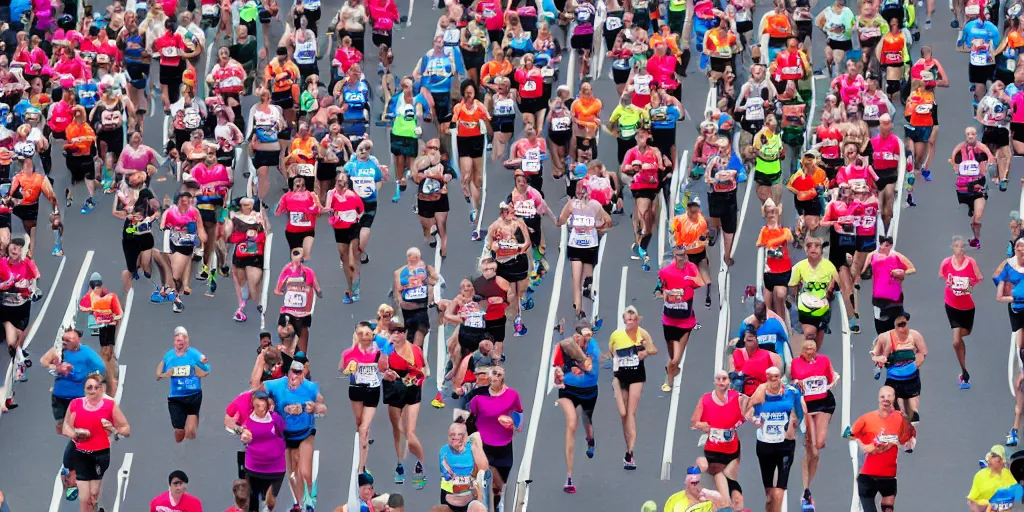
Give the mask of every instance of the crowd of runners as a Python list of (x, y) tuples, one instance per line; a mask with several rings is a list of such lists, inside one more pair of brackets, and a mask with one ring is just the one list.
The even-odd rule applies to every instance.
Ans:
[[(649, 368), (669, 393), (690, 338), (699, 327), (694, 301), (703, 287), (704, 307), (712, 307), (711, 249), (724, 244), (723, 263), (732, 266), (737, 251), (764, 250), (763, 284), (750, 316), (740, 321), (711, 389), (697, 401), (690, 420), (704, 452), (685, 473), (685, 487), (662, 504), (643, 504), (667, 512), (745, 511), (738, 430), (756, 428), (756, 455), (768, 512), (782, 511), (791, 470), (798, 459), (804, 512), (816, 510), (811, 490), (836, 406), (839, 373), (821, 352), (825, 334), (841, 330), (833, 308), (845, 308), (850, 334), (861, 334), (861, 313), (872, 319), (879, 406), (842, 428), (865, 455), (857, 478), (860, 505), (868, 512), (894, 510), (899, 451), (913, 453), (920, 416), (921, 368), (929, 351), (904, 305), (904, 280), (917, 272), (916, 263), (946, 280), (945, 309), (960, 370), (956, 383), (970, 389), (965, 341), (974, 328), (974, 290), (986, 273), (966, 251), (981, 248), (981, 226), (989, 191), (1010, 189), (1010, 158), (1024, 153), (1024, 69), (1016, 70), (1024, 43), (1019, 3), (953, 2), (958, 47), (967, 62), (940, 63), (921, 41), (935, 8), (908, 0), (836, 1), (813, 16), (808, 0), (463, 0), (441, 5), (434, 40), (407, 77), (391, 69), (395, 51), (418, 53), (425, 40), (394, 48), (393, 30), (405, 21), (393, 0), (348, 0), (337, 13), (321, 12), (320, 1), (157, 1), (80, 7), (77, 2), (10, 1), (0, 57), (0, 319), (17, 380), (44, 378), (23, 346), (33, 304), (42, 297), (36, 261), (40, 214), (56, 236), (52, 255), (62, 255), (63, 216), (94, 212), (106, 192), (114, 216), (122, 220), (124, 267), (118, 287), (94, 272), (78, 307), (90, 316), (87, 326), (66, 326), (61, 343), (37, 358), (53, 374), (52, 411), (57, 435), (67, 438), (61, 473), (65, 498), (95, 512), (113, 438), (131, 436), (130, 420), (113, 399), (118, 377), (115, 336), (131, 288), (152, 282), (151, 302), (185, 313), (193, 282), (214, 292), (218, 277), (231, 280), (237, 301), (234, 322), (268, 314), (259, 300), (265, 278), (281, 299), (276, 328), (262, 333), (247, 391), (225, 406), (224, 425), (246, 447), (239, 452), (233, 509), (243, 511), (286, 509), (278, 494), (287, 487), (296, 499), (292, 511), (313, 512), (318, 495), (312, 471), (318, 420), (328, 414), (323, 393), (333, 393), (309, 374), (314, 302), (324, 296), (320, 277), (308, 265), (321, 217), (334, 233), (347, 304), (359, 302), (377, 210), (412, 204), (426, 244), (446, 257), (451, 249), (485, 245), (474, 276), (448, 284), (415, 246), (390, 282), (392, 301), (353, 327), (337, 368), (346, 379), (359, 445), (358, 497), (349, 505), (361, 510), (405, 510), (404, 497), (377, 493), (368, 466), (373, 416), (386, 405), (397, 461), (393, 484), (404, 484), (410, 468), (412, 492), (440, 484), (439, 501), (432, 492), (418, 495), (410, 510), (502, 511), (510, 500), (514, 438), (528, 420), (516, 391), (504, 383), (507, 336), (526, 337), (533, 294), (542, 288), (552, 258), (568, 259), (575, 317), (550, 362), (559, 405), (565, 416), (565, 493), (574, 494), (575, 437), (581, 419), (589, 459), (597, 447), (592, 423), (602, 381), (613, 380), (613, 402), (622, 420), (624, 470), (636, 470), (637, 411)], [(929, 180), (948, 154), (958, 203), (967, 206), (973, 237), (953, 237), (950, 256), (941, 261), (914, 262), (894, 249), (896, 210), (914, 206), (914, 178)], [(657, 272), (662, 329), (646, 330), (639, 310), (624, 308), (622, 328), (608, 333), (587, 304), (605, 233), (622, 222), (634, 229), (630, 256), (644, 272)], [(203, 379), (222, 361), (211, 361), (176, 327), (170, 348), (159, 360), (155, 378), (169, 381), (168, 411), (175, 441), (195, 440), (203, 401)], [(1006, 510), (1023, 492), (1003, 446), (993, 446), (967, 497), (972, 510)], [(1024, 359), (1024, 237), (1018, 228), (994, 274), (998, 302), (1005, 303)], [(951, 153), (937, 147), (938, 98), (959, 102), (971, 94), (981, 132), (970, 122)], [(738, 183), (753, 186), (764, 221), (755, 244), (733, 245), (739, 222)], [(187, 466), (168, 475), (168, 492), (155, 497), (151, 511), (195, 512), (203, 506), (187, 492)], [(455, 409), (446, 439), (419, 439), (416, 422), (425, 396), (433, 407)], [(701, 119), (687, 119), (682, 80), (707, 77), (717, 99)], [(482, 226), (485, 160), (505, 169), (497, 221)], [(444, 375), (431, 375), (423, 341), (439, 322), (448, 326)], [(267, 270), (265, 258), (273, 216), (285, 216), (288, 263)], [(85, 181), (86, 196), (56, 195), (49, 177), (56, 146), (75, 184)], [(142, 144), (148, 108), (167, 115), (163, 148)], [(944, 65), (968, 71), (972, 92), (937, 91), (950, 85)], [(470, 218), (449, 224), (450, 192), (470, 203)], [(1024, 394), (1019, 392), (1005, 446), (1017, 446)], [(568, 230), (564, 254), (542, 232), (548, 222)], [(591, 81), (611, 78), (618, 98), (597, 98)], [(151, 182), (174, 180), (175, 196), (159, 199)], [(597, 157), (601, 133), (616, 140), (617, 152)], [(661, 263), (650, 243), (666, 237), (672, 247)], [(287, 184), (283, 193), (271, 190), (273, 167)], [(384, 126), (376, 157), (369, 126)], [(826, 98), (814, 117), (813, 82)], [(441, 446), (439, 460), (427, 460), (424, 444)], [(99, 336), (100, 351), (82, 342), (86, 331)], [(824, 54), (811, 51), (811, 38), (827, 39)], [(657, 227), (662, 208), (670, 219), (666, 234)], [(378, 236), (380, 250), (405, 250)], [(284, 21), (284, 34), (271, 34), (271, 24)], [(324, 52), (333, 56), (329, 68), (317, 64)], [(18, 407), (12, 394), (3, 406), (7, 413)], [(378, 53), (377, 70), (363, 56)]]

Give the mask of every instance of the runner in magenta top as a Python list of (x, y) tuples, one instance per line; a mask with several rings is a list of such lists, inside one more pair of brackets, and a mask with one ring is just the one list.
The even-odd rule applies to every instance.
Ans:
[(225, 409), (225, 427), (233, 430), (243, 424), (245, 420), (252, 412), (252, 406), (251, 401), (254, 390), (249, 390), (240, 394), (231, 401)]
[(301, 248), (293, 248), (290, 254), (291, 260), (281, 271), (274, 293), (283, 297), (278, 324), (278, 334), (283, 338), (288, 337), (287, 327), (291, 326), (298, 337), (298, 349), (307, 354), (307, 348), (313, 303), (313, 292), (318, 297), (322, 297), (322, 290), (312, 269), (302, 264), (303, 252)]
[(247, 445), (245, 461), (245, 466), (247, 473), (256, 475), (261, 479), (283, 479), (286, 469), (285, 450), (286, 446), (284, 438), (285, 424), (282, 417), (270, 409), (268, 394), (264, 391), (255, 391), (251, 396), (251, 405), (252, 411), (244, 420), (240, 437), (241, 441)]
[(673, 252), (673, 263), (661, 268), (658, 274), (659, 280), (656, 291), (660, 290), (664, 300), (662, 319), (664, 337), (669, 349), (668, 353), (670, 361), (667, 366), (666, 379), (662, 386), (662, 391), (671, 392), (671, 382), (680, 371), (680, 364), (692, 330), (697, 323), (693, 310), (693, 299), (696, 290), (705, 284), (700, 274), (698, 266), (689, 260), (687, 255), (683, 249), (677, 247)]
[(287, 214), (287, 220), (285, 236), (291, 249), (302, 248), (304, 261), (309, 259), (314, 241), (316, 220), (322, 208), (319, 202), (319, 198), (311, 191), (307, 190), (305, 181), (300, 177), (296, 177), (292, 182), (291, 190), (283, 194), (276, 208), (275, 215)]
[(960, 387), (964, 389), (970, 388), (969, 380), (970, 376), (966, 368), (966, 348), (964, 338), (969, 335), (973, 329), (975, 313), (975, 304), (972, 297), (973, 287), (982, 281), (984, 277), (976, 261), (971, 257), (964, 254), (965, 239), (955, 236), (952, 242), (952, 255), (944, 259), (939, 266), (939, 277), (945, 281), (944, 298), (946, 315), (952, 332), (954, 350), (961, 368), (961, 373), (958, 378)]

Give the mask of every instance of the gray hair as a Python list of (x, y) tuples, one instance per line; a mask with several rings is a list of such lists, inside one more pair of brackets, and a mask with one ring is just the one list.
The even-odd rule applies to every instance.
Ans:
[(174, 329), (174, 335), (175, 337), (180, 335), (185, 337), (188, 338), (189, 336), (187, 329), (183, 326), (179, 326)]

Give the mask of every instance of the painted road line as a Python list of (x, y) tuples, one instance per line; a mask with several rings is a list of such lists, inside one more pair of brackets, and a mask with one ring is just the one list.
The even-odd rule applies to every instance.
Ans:
[(262, 286), (260, 305), (263, 312), (260, 314), (260, 327), (261, 331), (265, 330), (265, 319), (267, 307), (268, 294), (270, 281), (269, 273), (271, 265), (271, 253), (272, 249), (273, 233), (267, 235), (265, 246)]
[(128, 291), (125, 301), (125, 306), (123, 318), (122, 318), (117, 327), (117, 331), (115, 343), (115, 358), (118, 359), (120, 358), (121, 349), (123, 345), (127, 330), (127, 326), (132, 312), (135, 293), (134, 287)]
[(59, 512), (61, 501), (63, 501), (64, 495), (64, 491), (60, 473), (59, 471), (55, 478), (51, 496), (51, 500), (48, 508), (49, 512)]
[(410, 1), (407, 20), (406, 25), (406, 27), (411, 27), (413, 19), (414, 8), (415, 0), (410, 0)]
[(543, 344), (539, 353), (539, 365), (534, 397), (528, 422), (527, 435), (523, 458), (518, 473), (513, 503), (515, 512), (524, 512), (528, 504), (530, 476), (534, 449), (536, 444), (542, 410), (542, 403), (548, 390), (547, 385), (549, 373), (545, 370), (551, 363), (551, 350), (556, 325), (566, 258), (564, 256), (567, 244), (568, 229), (563, 225), (560, 231), (559, 252), (555, 271), (552, 291), (547, 319), (544, 332)]
[[(663, 448), (663, 456), (661, 474), (661, 480), (669, 480), (670, 478), (673, 455), (675, 431), (677, 426), (678, 408), (679, 397), (681, 392), (681, 384), (682, 372), (686, 359), (686, 352), (684, 351), (680, 363), (680, 372), (673, 378), (665, 440)], [(671, 209), (674, 215), (675, 205), (679, 203), (682, 190), (687, 186), (689, 179), (684, 176), (688, 159), (688, 151), (684, 151), (680, 156), (679, 162), (673, 175), (671, 204), (665, 209)], [(671, 236), (670, 229), (664, 229), (662, 239)], [(666, 264), (663, 258), (661, 264)]]
[(112, 512), (120, 512), (121, 503), (126, 499), (127, 488), (130, 478), (131, 467), (133, 460), (133, 453), (125, 453), (124, 460), (117, 474), (117, 492), (113, 506)]
[(58, 346), (61, 342), (64, 330), (70, 327), (75, 327), (74, 318), (78, 310), (78, 305), (94, 255), (94, 251), (91, 250), (87, 252), (75, 282), (74, 282), (68, 304), (61, 321), (58, 326), (53, 345)]
[[(436, 355), (435, 378), (438, 393), (442, 391), (444, 380), (444, 374), (445, 356), (447, 352), (447, 339), (445, 335), (445, 325), (443, 315), (438, 311), (437, 334), (437, 346)], [(441, 257), (441, 244), (439, 239), (435, 251), (435, 270), (439, 277), (439, 282), (434, 288), (434, 296), (435, 304), (439, 302), (441, 298), (440, 281), (441, 272), (443, 261)], [(429, 360), (429, 354), (424, 351), (424, 356), (425, 362)]]
[(623, 317), (626, 306), (626, 293), (628, 274), (628, 266), (621, 266), (620, 284), (617, 307), (617, 321), (616, 328), (620, 330), (625, 328)]
[(592, 295), (591, 324), (597, 328), (600, 318), (599, 311), (600, 301), (599, 285), (601, 274), (601, 269), (603, 268), (604, 252), (607, 245), (606, 241), (607, 237), (607, 233), (603, 233), (599, 241), (598, 258), (598, 264), (595, 266), (592, 277)]
[(115, 403), (119, 405), (121, 401), (123, 395), (124, 383), (126, 372), (126, 365), (118, 365), (118, 371), (117, 388), (114, 397)]
[[(842, 390), (841, 423), (843, 429), (851, 424), (852, 376), (852, 352), (851, 337), (849, 329), (849, 319), (845, 308), (840, 300), (838, 307), (841, 319), (843, 359), (842, 364), (842, 374), (850, 378), (841, 379)], [(860, 505), (858, 497), (856, 477), (859, 469), (856, 440), (848, 440), (848, 446), (852, 469), (852, 475), (851, 512), (860, 512)]]
[(36, 314), (36, 317), (31, 326), (26, 336), (24, 348), (28, 348), (40, 328), (41, 322), (47, 312), (66, 264), (66, 256), (61, 258), (60, 262), (53, 281), (40, 309)]
[(354, 435), (352, 460), (349, 487), (349, 493), (347, 503), (347, 510), (355, 511), (361, 509), (358, 499), (358, 476), (359, 470), (358, 466), (360, 458), (360, 445), (358, 431)]

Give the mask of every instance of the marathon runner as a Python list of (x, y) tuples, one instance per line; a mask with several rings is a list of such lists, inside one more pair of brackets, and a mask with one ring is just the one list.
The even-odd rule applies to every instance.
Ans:
[(714, 390), (704, 394), (697, 404), (691, 418), (691, 429), (702, 431), (701, 440), (704, 445), (704, 455), (697, 458), (697, 465), (705, 468), (714, 480), (716, 489), (721, 496), (731, 496), (734, 491), (742, 495), (742, 489), (738, 481), (740, 458), (740, 444), (736, 430), (744, 421), (743, 411), (748, 398), (730, 387), (730, 375), (723, 370), (717, 370), (714, 379)]
[(387, 364), (380, 362), (382, 353), (375, 342), (375, 337), (371, 328), (359, 325), (353, 335), (353, 347), (343, 351), (339, 369), (342, 373), (349, 376), (349, 398), (360, 439), (360, 471), (365, 472), (369, 446), (370, 427), (380, 401), (381, 388), (380, 367)]
[(249, 509), (256, 508), (262, 501), (268, 510), (273, 510), (284, 479), (284, 474), (287, 468), (286, 461), (285, 420), (272, 409), (269, 392), (262, 390), (257, 390), (250, 393), (251, 413), (243, 418), (236, 431), (242, 443), (246, 445), (244, 466), (246, 483), (248, 488)]
[(873, 274), (872, 285), (872, 304), (874, 311), (876, 333), (880, 334), (893, 328), (894, 315), (903, 310), (904, 298), (903, 282), (907, 276), (916, 273), (916, 269), (910, 259), (893, 249), (894, 239), (888, 236), (879, 236), (878, 241), (878, 249), (868, 255), (867, 261)]
[(473, 396), (470, 400), (468, 410), (476, 422), (476, 428), (480, 438), (482, 448), (488, 462), (492, 479), (492, 491), (491, 502), (496, 509), (501, 506), (502, 494), (510, 478), (511, 470), (514, 464), (513, 436), (515, 432), (522, 432), (521, 421), (523, 410), (518, 392), (507, 385), (505, 379), (506, 370), (501, 366), (493, 366), (490, 371), (489, 386)]
[(288, 483), (294, 497), (301, 501), (292, 508), (293, 512), (301, 510), (300, 505), (307, 512), (314, 510), (317, 493), (316, 483), (313, 479), (312, 468), (315, 436), (317, 431), (314, 418), (323, 416), (328, 412), (319, 385), (307, 379), (308, 369), (308, 361), (304, 354), (297, 353), (288, 367), (287, 376), (268, 381), (264, 385), (268, 394), (274, 405), (274, 411), (284, 419), (284, 429), (283, 433), (286, 449)]
[(695, 291), (706, 284), (697, 266), (690, 260), (684, 249), (677, 247), (673, 249), (673, 263), (659, 269), (659, 278), (655, 293), (663, 298), (664, 306), (662, 315), (663, 333), (667, 345), (669, 362), (666, 368), (666, 379), (661, 388), (663, 392), (670, 392), (675, 376), (681, 372), (680, 364), (691, 334), (697, 324), (692, 305)]
[[(232, 264), (233, 281), (240, 306), (233, 317), (237, 321), (246, 321), (245, 312), (249, 298), (255, 299), (261, 295), (266, 249), (266, 243), (270, 228), (269, 220), (262, 212), (255, 209), (255, 199), (248, 197), (238, 199), (239, 210), (229, 213), (229, 221), (224, 223), (224, 236), (226, 241), (234, 245)], [(263, 316), (263, 304), (257, 301), (257, 311)]]
[(202, 512), (202, 504), (200, 500), (186, 492), (187, 486), (189, 479), (186, 473), (180, 470), (173, 470), (168, 477), (168, 491), (154, 497), (149, 506), (151, 512), (156, 512), (162, 509), (179, 510), (182, 512)]
[[(556, 346), (553, 357), (554, 377), (555, 384), (559, 389), (557, 402), (565, 417), (565, 454), (567, 470), (567, 476), (563, 491), (574, 495), (577, 491), (572, 479), (575, 456), (576, 431), (579, 420), (583, 421), (587, 446), (586, 454), (588, 458), (594, 458), (596, 443), (593, 422), (593, 416), (599, 392), (598, 382), (600, 351), (589, 325), (585, 321), (577, 326), (573, 335)], [(580, 354), (585, 358), (582, 362), (576, 361)], [(576, 349), (569, 344), (575, 344), (580, 348)], [(576, 409), (582, 410), (581, 415)]]
[(168, 409), (176, 443), (181, 443), (186, 439), (195, 440), (203, 394), (202, 395), (201, 379), (209, 375), (211, 368), (206, 356), (190, 345), (189, 333), (182, 325), (174, 329), (174, 346), (163, 357), (157, 368), (156, 380), (169, 379), (170, 385), (168, 396)]
[(323, 293), (314, 271), (303, 264), (303, 251), (299, 248), (292, 248), (291, 253), (291, 260), (281, 271), (274, 290), (274, 294), (283, 296), (283, 300), (278, 321), (278, 333), (282, 340), (295, 336), (297, 340), (298, 350), (304, 354), (308, 353), (309, 330), (311, 326), (314, 300), (313, 296), (314, 292), (317, 298), (323, 298)]
[(857, 488), (861, 506), (865, 512), (879, 512), (875, 500), (880, 493), (882, 510), (893, 510), (897, 491), (897, 459), (900, 446), (913, 446), (916, 442), (916, 430), (905, 413), (895, 410), (896, 391), (888, 386), (883, 386), (878, 393), (878, 409), (864, 414), (857, 419), (851, 427), (847, 427), (844, 437), (855, 440), (865, 457), (857, 478)]
[(388, 328), (388, 337), (389, 343), (382, 352), (386, 357), (379, 367), (383, 375), (383, 403), (388, 406), (388, 415), (391, 423), (395, 451), (398, 462), (395, 469), (394, 480), (396, 484), (403, 484), (405, 480), (405, 470), (402, 463), (407, 452), (403, 449), (402, 437), (405, 437), (407, 450), (413, 454), (417, 460), (414, 470), (413, 483), (420, 490), (427, 484), (423, 463), (426, 459), (416, 431), (417, 422), (422, 398), (422, 384), (425, 379), (424, 370), (426, 365), (420, 346), (409, 342), (407, 338), (408, 327), (400, 323), (392, 322)]
[(406, 251), (406, 264), (401, 267), (394, 272), (392, 292), (396, 303), (402, 314), (404, 332), (411, 333), (413, 342), (418, 346), (422, 348), (425, 336), (430, 330), (429, 310), (434, 306), (434, 287), (440, 285), (440, 277), (432, 266), (425, 263), (419, 249), (414, 246)]
[(803, 488), (802, 503), (804, 508), (813, 510), (814, 502), (810, 488), (819, 466), (820, 453), (826, 445), (829, 423), (836, 410), (836, 400), (831, 390), (838, 384), (839, 375), (833, 368), (828, 356), (818, 353), (815, 340), (805, 340), (800, 354), (792, 360), (790, 369), (791, 385), (797, 386), (802, 394), (806, 409), (805, 455), (801, 462)]
[(895, 328), (880, 334), (874, 344), (872, 351), (872, 359), (877, 366), (876, 379), (882, 367), (886, 367), (886, 376), (885, 387), (892, 389), (896, 399), (902, 401), (895, 404), (897, 410), (905, 411), (908, 417), (915, 423), (919, 421), (919, 403), (921, 390), (920, 369), (927, 356), (927, 348), (923, 337), (919, 332), (908, 327), (910, 314), (904, 310), (895, 314)]
[(559, 216), (557, 226), (568, 225), (569, 231), (567, 246), (567, 256), (571, 265), (573, 290), (573, 307), (577, 319), (586, 318), (586, 313), (583, 309), (582, 298), (592, 298), (592, 289), (593, 269), (598, 264), (600, 237), (612, 224), (611, 218), (599, 202), (591, 196), (591, 189), (586, 179), (577, 184), (575, 196), (568, 201)]
[(758, 428), (756, 450), (761, 471), (761, 476), (766, 495), (766, 512), (780, 512), (784, 504), (784, 494), (788, 485), (789, 474), (795, 453), (797, 425), (801, 417), (807, 415), (807, 407), (798, 391), (783, 384), (781, 371), (776, 366), (766, 370), (767, 382), (758, 386), (744, 407), (744, 415)]
[(976, 308), (972, 295), (973, 287), (983, 281), (984, 277), (976, 261), (971, 257), (964, 254), (965, 240), (961, 237), (954, 237), (951, 243), (952, 255), (944, 259), (939, 267), (939, 277), (945, 281), (944, 298), (946, 315), (952, 331), (953, 348), (962, 369), (957, 381), (961, 389), (970, 389), (970, 376), (966, 368), (966, 346), (964, 338), (972, 333)]
[(124, 414), (114, 400), (105, 394), (105, 381), (101, 374), (90, 374), (85, 380), (84, 386), (85, 396), (73, 399), (69, 404), (63, 426), (63, 434), (71, 439), (75, 446), (66, 457), (70, 463), (70, 469), (74, 471), (79, 493), (83, 493), (80, 502), (80, 511), (85, 512), (97, 509), (104, 474), (109, 467), (110, 461), (110, 434), (120, 437), (129, 437), (131, 432), (130, 426)]
[(93, 272), (89, 280), (89, 290), (82, 298), (79, 303), (79, 310), (89, 314), (88, 326), (94, 335), (98, 335), (101, 349), (100, 353), (105, 367), (105, 375), (109, 385), (108, 393), (116, 392), (119, 373), (115, 349), (116, 333), (123, 315), (122, 307), (117, 295), (104, 288), (101, 275), (97, 272)]

